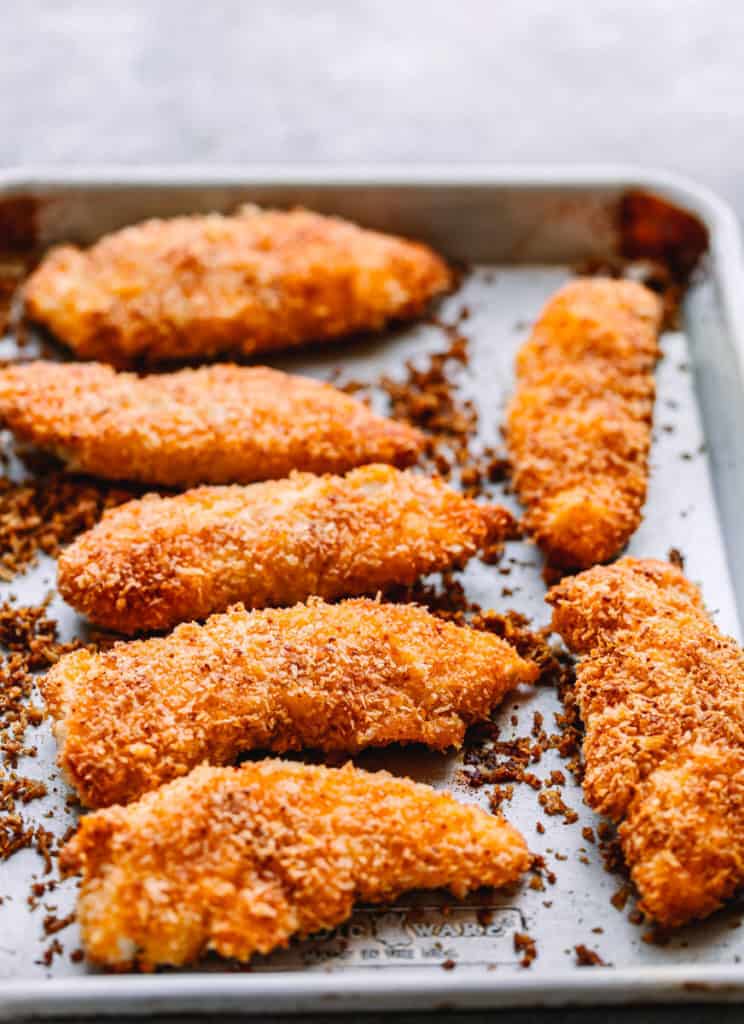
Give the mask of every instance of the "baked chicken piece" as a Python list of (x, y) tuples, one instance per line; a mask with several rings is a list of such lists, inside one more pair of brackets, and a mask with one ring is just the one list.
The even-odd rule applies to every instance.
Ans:
[(414, 462), (424, 446), (424, 436), (412, 426), (375, 415), (362, 402), (322, 382), (261, 367), (220, 365), (140, 377), (131, 373), (119, 373), (104, 364), (59, 363), (39, 361), (0, 370), (0, 419), (19, 439), (49, 450), (67, 462), (70, 470), (106, 478), (183, 488), (199, 484), (247, 483), (284, 477), (294, 469), (317, 473), (340, 472), (374, 461), (404, 467)]
[(44, 325), (81, 357), (121, 366), (215, 357), (225, 353), (251, 354), (360, 332), (380, 330), (391, 320), (415, 318), (424, 313), (431, 298), (449, 289), (453, 279), (445, 263), (427, 246), (361, 228), (345, 221), (299, 209), (284, 211), (245, 206), (232, 216), (213, 214), (150, 220), (107, 235), (87, 250), (69, 244), (52, 249), (26, 283), (25, 300), (28, 317)]
[(62, 870), (83, 874), (77, 915), (87, 956), (94, 963), (120, 968), (187, 964), (208, 951), (243, 961), (287, 945), (291, 937), (333, 928), (350, 916), (355, 901), (388, 902), (408, 890), (447, 887), (459, 898), (482, 886), (501, 886), (514, 881), (528, 868), (531, 859), (522, 836), (501, 818), (456, 801), (450, 795), (382, 772), (370, 773), (348, 766), (336, 769), (270, 760), (234, 768), (198, 767), (191, 774), (166, 785), (126, 807), (117, 806), (87, 815), (60, 855)]
[(611, 559), (623, 548), (639, 524), (646, 493), (654, 392), (653, 369), (659, 353), (657, 340), (661, 324), (662, 302), (652, 291), (632, 281), (596, 278), (576, 279), (560, 289), (548, 303), (516, 360), (517, 387), (507, 412), (506, 433), (515, 489), (527, 510), (523, 524), (555, 567), (582, 568)]
[(640, 907), (663, 926), (676, 926), (711, 914), (744, 883), (744, 653), (735, 641), (721, 633), (707, 615), (699, 592), (675, 566), (659, 561), (624, 558), (610, 567), (598, 567), (563, 581), (549, 592), (548, 601), (554, 606), (553, 625), (573, 651), (586, 656), (578, 668), (576, 691), (586, 730), (584, 791), (589, 806), (619, 822), (623, 851), (642, 900)]
[(344, 477), (294, 473), (287, 479), (238, 487), (202, 487), (168, 499), (151, 494), (107, 512), (94, 528), (78, 537), (58, 558), (58, 591), (72, 606), (106, 628), (128, 634), (168, 629), (182, 621), (204, 618), (239, 601), (251, 608), (292, 605), (313, 595), (328, 599), (374, 593), (394, 584), (412, 584), (420, 575), (462, 565), (485, 545), (504, 537), (514, 526), (510, 513), (501, 507), (478, 505), (437, 480), (377, 464), (354, 469)]
[(485, 719), (510, 689), (536, 680), (539, 669), (497, 636), (448, 623), (413, 605), (393, 605), (361, 598), (332, 605), (313, 599), (293, 608), (247, 612), (241, 605), (209, 618), (205, 625), (183, 624), (165, 638), (119, 644), (99, 655), (82, 649), (63, 656), (44, 680), (44, 692), (60, 745), (59, 762), (66, 777), (88, 807), (127, 802), (204, 762), (220, 765), (233, 763), (242, 750), (259, 749), (281, 752), (306, 748), (353, 753), (367, 746), (417, 742), (440, 750), (461, 745), (467, 725)]

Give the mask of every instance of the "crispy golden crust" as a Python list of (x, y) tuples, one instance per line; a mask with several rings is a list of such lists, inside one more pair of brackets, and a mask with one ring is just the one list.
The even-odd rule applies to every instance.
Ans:
[(638, 283), (605, 279), (581, 279), (564, 286), (547, 305), (517, 360), (517, 389), (507, 412), (507, 437), (516, 491), (527, 508), (524, 524), (554, 565), (579, 568), (610, 559), (621, 549), (638, 526), (645, 497), (654, 390), (652, 371), (658, 353), (657, 340), (662, 310), (659, 298)]
[(342, 478), (296, 473), (284, 480), (239, 487), (203, 487), (169, 499), (151, 495), (108, 512), (97, 526), (80, 537), (59, 557), (58, 590), (68, 602), (102, 626), (128, 634), (167, 629), (182, 621), (204, 618), (239, 601), (252, 608), (293, 604), (313, 595), (328, 599), (374, 593), (392, 584), (412, 584), (420, 575), (465, 563), (483, 545), (504, 535), (513, 523), (509, 512), (497, 506), (478, 506), (438, 480), (380, 465), (357, 468)]
[(241, 960), (287, 945), (290, 937), (337, 926), (350, 915), (354, 901), (389, 902), (408, 889), (449, 887), (459, 898), (480, 886), (501, 886), (518, 878), (531, 860), (522, 836), (503, 820), (424, 786), (380, 772), (371, 774), (351, 767), (332, 769), (269, 760), (235, 769), (200, 767), (125, 808), (118, 806), (86, 816), (60, 858), (63, 869), (84, 875), (77, 913), (87, 954), (92, 962), (119, 967), (188, 963), (210, 950)]
[(584, 746), (586, 800), (593, 808), (623, 822), (620, 831), (624, 851), (645, 910), (660, 923), (671, 926), (709, 915), (744, 882), (744, 653), (732, 639), (722, 635), (707, 616), (699, 592), (674, 565), (626, 558), (609, 567), (596, 568), (561, 582), (547, 597), (554, 606), (553, 625), (572, 649), (587, 656), (578, 669), (576, 691), (586, 730)]
[(213, 356), (227, 352), (252, 353), (381, 328), (390, 320), (421, 316), (431, 298), (451, 287), (451, 274), (442, 260), (425, 246), (360, 228), (348, 222), (302, 210), (285, 212), (246, 206), (234, 216), (208, 215), (149, 221), (107, 235), (87, 251), (69, 245), (52, 250), (26, 284), (25, 295), (28, 316), (45, 325), (81, 356), (125, 366), (135, 361), (156, 362)]
[(248, 612), (239, 605), (201, 625), (183, 624), (166, 638), (120, 644), (100, 655), (80, 650), (64, 656), (45, 678), (44, 689), (61, 745), (59, 763), (87, 806), (125, 803), (204, 762), (221, 765), (233, 762), (241, 751), (254, 748), (279, 752), (309, 748), (353, 753), (366, 746), (418, 741), (440, 750), (461, 744), (467, 724), (484, 719), (510, 689), (535, 680), (539, 670), (498, 637), (447, 623), (416, 606), (383, 604), (365, 599), (330, 605), (316, 599), (290, 609)]
[(192, 486), (199, 483), (244, 483), (287, 476), (294, 468), (316, 473), (339, 472), (370, 462), (409, 466), (423, 449), (424, 436), (411, 426), (375, 415), (361, 402), (324, 383), (262, 367), (214, 366), (144, 377), (117, 372), (102, 364), (36, 362), (0, 371), (0, 418), (20, 439), (50, 450), (68, 462), (73, 470), (107, 478), (132, 480), (168, 486)]

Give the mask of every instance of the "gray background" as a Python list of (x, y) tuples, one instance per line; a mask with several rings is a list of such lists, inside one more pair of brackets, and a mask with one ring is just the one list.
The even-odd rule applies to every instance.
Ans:
[[(681, 172), (714, 187), (744, 215), (744, 2), (740, 0), (443, 0), (277, 0), (253, 3), (239, 0), (73, 0), (4, 0), (0, 7), (0, 168), (32, 164), (67, 167), (82, 163), (326, 163), (451, 161), (466, 162), (635, 162)], [(699, 1008), (665, 1010), (599, 1011), (600, 1021), (740, 1021), (742, 1010)], [(499, 1015), (500, 1022), (575, 1024), (598, 1020), (597, 1011), (526, 1012)], [(449, 1021), (484, 1021), (498, 1014), (457, 1015)]]
[(744, 8), (742, 0), (311, 0), (72, 0), (4, 0), (0, 7), (0, 165), (42, 163), (63, 166), (81, 162), (310, 161), (635, 161), (681, 171), (712, 185), (744, 211)]

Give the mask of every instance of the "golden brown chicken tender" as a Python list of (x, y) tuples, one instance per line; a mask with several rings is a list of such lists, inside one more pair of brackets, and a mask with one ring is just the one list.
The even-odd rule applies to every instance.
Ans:
[(375, 415), (361, 402), (324, 383), (266, 368), (219, 365), (143, 377), (116, 371), (102, 364), (53, 363), (40, 361), (0, 370), (0, 420), (22, 440), (51, 451), (67, 462), (72, 470), (106, 478), (172, 486), (190, 486), (200, 483), (244, 483), (287, 476), (294, 468), (316, 473), (340, 472), (371, 462), (411, 465), (423, 448), (424, 436), (413, 427)]
[(458, 802), (449, 795), (384, 772), (368, 773), (350, 766), (334, 769), (269, 760), (233, 768), (201, 767), (126, 807), (117, 806), (87, 815), (59, 858), (64, 870), (83, 874), (78, 913), (84, 946), (91, 962), (118, 967), (188, 964), (209, 950), (244, 961), (288, 944), (290, 938), (337, 926), (351, 914), (355, 901), (390, 902), (406, 890), (447, 887), (460, 897), (481, 886), (502, 886), (517, 879), (531, 860), (522, 836), (501, 818)]
[(712, 913), (744, 883), (744, 653), (734, 640), (721, 634), (706, 614), (699, 592), (676, 567), (662, 562), (626, 558), (609, 567), (598, 567), (563, 581), (547, 595), (554, 608), (553, 625), (572, 650), (587, 655), (578, 668), (576, 691), (586, 730), (584, 746), (586, 800), (593, 808), (621, 822), (620, 833), (624, 852), (645, 911), (663, 925), (675, 926)]
[(510, 512), (497, 506), (483, 506), (463, 497), (441, 481), (379, 464), (355, 469), (343, 477), (294, 473), (289, 479), (240, 487), (202, 487), (168, 499), (150, 495), (104, 514), (103, 520), (63, 551), (58, 564), (58, 588), (66, 601), (104, 627), (128, 634), (167, 629), (184, 620), (201, 619), (238, 601), (251, 608), (291, 605), (315, 595), (328, 599), (374, 593), (393, 584), (410, 584), (423, 574), (462, 565), (484, 545), (503, 537), (514, 524)]
[(248, 612), (240, 605), (209, 619), (205, 625), (183, 624), (166, 638), (120, 644), (102, 654), (81, 650), (65, 655), (47, 675), (43, 691), (55, 719), (63, 772), (88, 807), (125, 803), (204, 762), (221, 765), (233, 762), (241, 751), (254, 748), (279, 752), (309, 748), (353, 753), (367, 746), (416, 741), (440, 750), (461, 745), (467, 725), (485, 718), (511, 688), (535, 681), (539, 670), (498, 637), (447, 623), (416, 606), (384, 604), (365, 599), (330, 605), (313, 598), (308, 604), (288, 609)]
[(609, 559), (619, 552), (638, 526), (646, 493), (654, 388), (652, 372), (658, 353), (657, 341), (663, 305), (647, 288), (633, 282), (598, 278), (575, 280), (562, 288), (547, 305), (517, 360), (517, 388), (507, 413), (507, 438), (515, 488), (527, 511), (524, 524), (554, 565), (579, 569)]
[(69, 245), (53, 249), (26, 283), (25, 297), (28, 316), (46, 326), (82, 358), (91, 358), (121, 366), (216, 356), (228, 352), (248, 354), (382, 328), (391, 320), (421, 316), (431, 299), (451, 287), (452, 277), (445, 263), (426, 246), (361, 228), (349, 222), (298, 209), (287, 212), (245, 206), (235, 216), (207, 215), (148, 221), (110, 234), (85, 251)]

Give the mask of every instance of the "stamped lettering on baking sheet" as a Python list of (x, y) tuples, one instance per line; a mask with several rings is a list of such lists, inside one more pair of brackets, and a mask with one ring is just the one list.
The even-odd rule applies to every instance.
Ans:
[(515, 907), (463, 906), (442, 907), (437, 905), (403, 906), (360, 907), (348, 922), (331, 931), (319, 933), (308, 940), (294, 944), (287, 950), (265, 958), (257, 958), (252, 965), (253, 970), (275, 970), (319, 967), (326, 968), (376, 968), (392, 965), (403, 966), (482, 965), (516, 964), (520, 958), (514, 949), (513, 934), (526, 928), (523, 914)]

